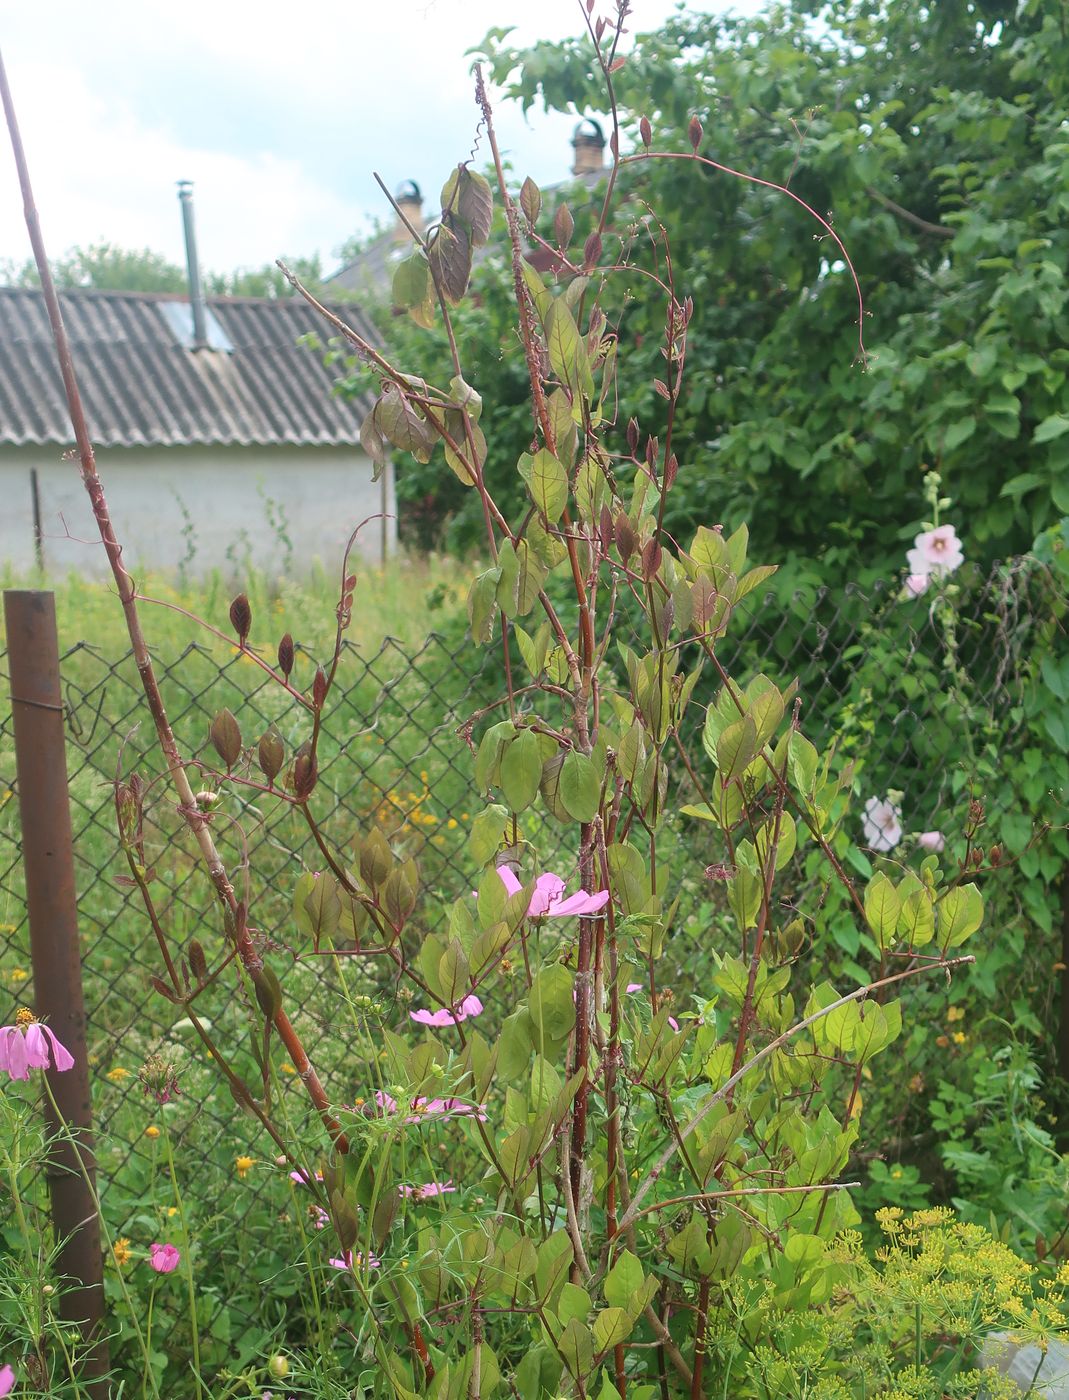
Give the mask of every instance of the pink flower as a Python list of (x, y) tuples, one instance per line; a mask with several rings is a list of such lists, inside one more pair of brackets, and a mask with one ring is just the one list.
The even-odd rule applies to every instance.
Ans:
[(5, 1365), (0, 1371), (0, 1396), (5, 1396), (9, 1394), (13, 1388), (15, 1383), (15, 1373), (13, 1369), (10, 1365)]
[(158, 1273), (170, 1273), (176, 1269), (181, 1257), (179, 1249), (173, 1245), (156, 1242), (150, 1246), (150, 1265)]
[(921, 833), (918, 838), (918, 844), (924, 850), (937, 853), (943, 851), (945, 847), (945, 837), (938, 829)]
[(873, 850), (879, 852), (888, 852), (894, 849), (902, 839), (901, 811), (887, 799), (881, 799), (874, 796), (866, 801), (862, 823), (865, 842)]
[[(404, 1119), (405, 1124), (418, 1123), (429, 1117), (439, 1117), (472, 1115), (477, 1116), (480, 1121), (486, 1121), (485, 1105), (475, 1106), (467, 1104), (455, 1098), (441, 1099), (429, 1099), (417, 1097), (406, 1104), (407, 1113)], [(399, 1111), (397, 1101), (383, 1091), (376, 1091), (375, 1098), (377, 1105), (385, 1115), (396, 1115)]]
[(32, 1018), (32, 1013), (22, 1009), (16, 1014), (16, 1025), (0, 1027), (0, 1069), (6, 1070), (13, 1080), (28, 1080), (30, 1069), (47, 1069), (51, 1066), (58, 1071), (66, 1071), (73, 1067), (74, 1059), (49, 1028)]
[[(302, 1185), (310, 1185), (310, 1179), (306, 1173), (301, 1170), (292, 1170), (289, 1174), (289, 1178), (296, 1183)], [(317, 1182), (322, 1182), (323, 1178), (322, 1172), (316, 1171), (313, 1176)]]
[(914, 598), (919, 597), (926, 592), (929, 585), (929, 576), (926, 574), (915, 574), (911, 573), (905, 580), (905, 587), (907, 592)]
[(417, 1186), (401, 1185), (399, 1189), (402, 1195), (418, 1200), (423, 1200), (455, 1192), (456, 1188), (450, 1180), (444, 1183), (433, 1182)]
[(964, 562), (963, 549), (952, 525), (942, 525), (930, 531), (920, 533), (915, 537), (914, 548), (907, 552), (907, 561), (911, 576), (937, 577), (953, 572)]
[(478, 996), (471, 994), (464, 998), (455, 1009), (442, 1008), (434, 1012), (421, 1009), (410, 1013), (411, 1019), (418, 1023), (434, 1027), (443, 1027), (464, 1021), (469, 1017), (481, 1014), (484, 1008)]
[[(628, 983), (625, 988), (626, 994), (632, 994), (646, 990), (643, 984), (639, 983)], [(674, 1031), (678, 1032), (680, 1028), (677, 1020), (669, 1015), (667, 1018), (667, 1022)]]
[(373, 1255), (364, 1256), (358, 1252), (354, 1254), (352, 1250), (344, 1250), (340, 1257), (330, 1258), (329, 1262), (331, 1266), (338, 1270), (345, 1271), (367, 1267), (373, 1269), (379, 1268), (381, 1261)]
[[(529, 917), (545, 917), (589, 916), (600, 911), (609, 900), (609, 891), (603, 890), (591, 895), (582, 889), (567, 898), (563, 898), (565, 883), (558, 875), (547, 873), (537, 878), (527, 912)], [(518, 893), (524, 888), (510, 867), (504, 865), (496, 867), (510, 897)]]

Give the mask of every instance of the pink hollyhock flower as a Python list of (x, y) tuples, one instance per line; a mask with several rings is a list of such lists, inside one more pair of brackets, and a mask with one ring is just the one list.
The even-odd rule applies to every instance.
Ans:
[(874, 796), (866, 801), (862, 823), (865, 842), (873, 850), (879, 852), (888, 852), (894, 849), (902, 839), (901, 811), (887, 799), (881, 799)]
[(919, 597), (927, 591), (930, 582), (928, 574), (910, 573), (905, 580), (905, 590), (914, 598)]
[(15, 1373), (13, 1369), (10, 1365), (5, 1365), (0, 1371), (0, 1396), (5, 1396), (9, 1394), (13, 1388), (15, 1383)]
[[(407, 1124), (419, 1123), (426, 1118), (471, 1115), (477, 1116), (480, 1121), (486, 1121), (485, 1104), (476, 1107), (454, 1098), (443, 1099), (439, 1098), (431, 1099), (417, 1097), (406, 1104), (406, 1115), (403, 1121)], [(384, 1114), (393, 1115), (399, 1112), (397, 1101), (391, 1096), (383, 1091), (376, 1091), (375, 1098), (377, 1105)]]
[(945, 847), (945, 839), (943, 833), (937, 830), (922, 832), (918, 838), (918, 843), (924, 850), (938, 853), (943, 851)]
[(157, 1273), (170, 1273), (176, 1269), (181, 1257), (179, 1249), (173, 1245), (156, 1242), (150, 1246), (150, 1265)]
[(930, 531), (920, 533), (915, 537), (914, 548), (907, 552), (907, 561), (911, 576), (937, 577), (954, 572), (963, 562), (964, 557), (961, 543), (952, 525), (942, 525)]
[(454, 1193), (457, 1189), (450, 1180), (444, 1183), (433, 1182), (416, 1186), (403, 1185), (399, 1188), (402, 1195), (418, 1200), (428, 1199), (450, 1193)]
[(27, 1009), (22, 1008), (17, 1012), (15, 1025), (0, 1027), (0, 1069), (5, 1070), (13, 1080), (29, 1080), (29, 1069), (47, 1069), (51, 1066), (58, 1071), (66, 1071), (73, 1067), (74, 1059), (50, 1029), (36, 1020)]
[(338, 1270), (347, 1271), (356, 1268), (368, 1267), (374, 1269), (379, 1268), (381, 1261), (372, 1254), (365, 1257), (360, 1253), (345, 1249), (340, 1257), (330, 1258), (329, 1262), (331, 1266)]
[[(558, 876), (547, 872), (537, 878), (527, 911), (528, 917), (546, 917), (588, 916), (600, 911), (609, 900), (609, 892), (605, 890), (590, 894), (582, 889), (564, 899), (565, 882)], [(524, 888), (510, 867), (503, 865), (496, 868), (510, 896), (518, 893)]]
[(409, 1013), (412, 1020), (418, 1023), (433, 1027), (443, 1027), (464, 1021), (469, 1017), (481, 1014), (484, 1008), (478, 996), (472, 994), (465, 997), (456, 1008), (442, 1008), (434, 1012), (420, 1009)]
[[(625, 988), (626, 994), (632, 994), (646, 990), (645, 985), (638, 983), (628, 983)], [(677, 1020), (669, 1015), (667, 1018), (667, 1022), (674, 1031), (678, 1032), (680, 1028)]]

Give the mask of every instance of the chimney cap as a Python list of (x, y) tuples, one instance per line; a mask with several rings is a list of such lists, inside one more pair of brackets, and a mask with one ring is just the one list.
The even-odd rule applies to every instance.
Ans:
[(415, 180), (409, 179), (400, 183), (395, 190), (395, 198), (398, 203), (413, 203), (421, 205), (423, 201), (423, 196), (419, 185)]
[(574, 129), (572, 141), (573, 147), (581, 144), (596, 146), (603, 149), (606, 143), (603, 129), (601, 125), (596, 119), (587, 117), (580, 121)]

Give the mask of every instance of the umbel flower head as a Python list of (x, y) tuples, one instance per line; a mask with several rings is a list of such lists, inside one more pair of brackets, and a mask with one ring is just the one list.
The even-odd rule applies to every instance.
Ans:
[(14, 1080), (28, 1080), (30, 1069), (47, 1069), (51, 1067), (58, 1071), (66, 1071), (73, 1067), (74, 1059), (50, 1029), (38, 1021), (31, 1011), (24, 1007), (17, 1011), (14, 1025), (0, 1027), (0, 1070), (5, 1070)]

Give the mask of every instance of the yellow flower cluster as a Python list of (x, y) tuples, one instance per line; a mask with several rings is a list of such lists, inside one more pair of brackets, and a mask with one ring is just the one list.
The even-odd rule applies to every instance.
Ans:
[(115, 1242), (113, 1246), (113, 1255), (115, 1263), (120, 1267), (128, 1263), (132, 1256), (132, 1252), (130, 1240), (125, 1237), (120, 1237)]
[(254, 1159), (246, 1155), (239, 1155), (235, 1160), (235, 1168), (239, 1179), (244, 1179), (254, 1164)]

